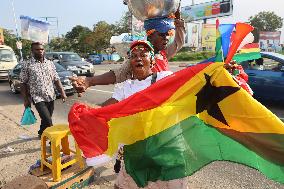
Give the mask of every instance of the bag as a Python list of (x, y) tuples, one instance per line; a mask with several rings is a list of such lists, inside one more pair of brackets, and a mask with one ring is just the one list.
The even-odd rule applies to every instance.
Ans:
[(31, 125), (35, 123), (36, 123), (37, 120), (35, 116), (33, 111), (32, 111), (30, 107), (26, 107), (28, 108), (25, 108), (21, 121), (21, 125)]

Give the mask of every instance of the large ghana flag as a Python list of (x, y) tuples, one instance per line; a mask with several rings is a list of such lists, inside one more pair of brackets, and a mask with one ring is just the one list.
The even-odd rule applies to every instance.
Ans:
[(284, 183), (284, 124), (272, 113), (236, 84), (232, 79), (230, 75), (223, 67), (223, 63), (208, 63), (189, 67), (157, 82), (146, 89), (116, 104), (101, 108), (92, 108), (82, 104), (75, 104), (69, 114), (69, 122), (71, 131), (84, 154), (88, 158), (93, 158), (93, 163), (98, 164), (102, 162), (109, 156), (113, 156), (117, 151), (119, 144), (124, 144), (124, 156), (127, 173), (131, 175), (138, 186), (146, 186), (148, 181), (169, 180), (184, 177), (192, 174), (204, 166), (214, 161), (223, 160), (240, 163), (255, 168), (272, 180)]

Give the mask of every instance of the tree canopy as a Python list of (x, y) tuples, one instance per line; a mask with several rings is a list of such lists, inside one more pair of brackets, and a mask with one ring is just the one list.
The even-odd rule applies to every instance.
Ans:
[[(89, 53), (91, 53), (95, 51), (99, 53), (103, 52), (110, 47), (110, 40), (111, 36), (115, 35), (119, 35), (122, 33), (126, 33), (130, 32), (129, 21), (130, 17), (130, 13), (126, 12), (119, 21), (113, 24), (109, 24), (104, 21), (100, 21), (94, 25), (92, 29), (84, 26), (78, 25), (73, 27), (71, 31), (67, 32), (66, 35), (62, 35), (61, 37), (51, 39), (49, 43), (46, 47), (46, 51), (72, 51), (78, 53), (83, 56), (85, 56)], [(16, 47), (16, 43), (17, 39), (15, 35), (8, 31), (4, 29), (5, 44), (13, 48), (17, 55), (19, 55), (19, 52)], [(24, 48), (22, 50), (24, 58), (30, 55), (30, 47), (31, 41), (21, 39)]]
[[(20, 55), (20, 53), (16, 46), (17, 39), (16, 35), (12, 33), (12, 32), (5, 29), (4, 30), (4, 44), (11, 47), (14, 51), (17, 56), (19, 57)], [(22, 45), (22, 52), (23, 58), (30, 56), (31, 52), (31, 41), (27, 40), (21, 39)]]
[(264, 11), (260, 12), (254, 16), (251, 16), (249, 19), (250, 24), (255, 27), (258, 28), (259, 31), (275, 31), (278, 29), (282, 28), (283, 24), (283, 18), (282, 18), (278, 16), (273, 12), (269, 12)]

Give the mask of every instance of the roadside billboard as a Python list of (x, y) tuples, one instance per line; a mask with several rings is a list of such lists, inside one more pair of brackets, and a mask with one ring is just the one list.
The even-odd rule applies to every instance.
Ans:
[(181, 8), (181, 14), (185, 21), (188, 22), (213, 18), (219, 17), (228, 16), (233, 14), (233, 4), (232, 0), (221, 0), (217, 1), (213, 1), (199, 4), (187, 6)]
[(199, 47), (200, 25), (201, 24), (191, 23), (187, 23), (186, 31), (185, 42), (184, 46), (193, 48), (197, 48)]
[(4, 32), (3, 28), (0, 28), (0, 45), (3, 45), (4, 43)]
[(203, 24), (202, 27), (202, 48), (208, 50), (213, 50), (213, 51), (215, 50), (216, 42), (216, 25), (214, 24)]
[(259, 41), (261, 50), (266, 51), (272, 51), (276, 52), (281, 50), (280, 41), (281, 32), (280, 31), (272, 32), (266, 32), (262, 31), (260, 32), (259, 33)]

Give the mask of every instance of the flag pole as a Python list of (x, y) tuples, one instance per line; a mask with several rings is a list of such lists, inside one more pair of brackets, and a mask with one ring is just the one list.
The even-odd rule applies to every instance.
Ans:
[[(14, 0), (10, 0), (12, 7), (13, 14), (14, 18), (15, 27), (16, 31), (17, 41), (20, 41), (18, 30), (18, 27), (16, 17), (14, 6)], [(19, 49), (20, 56), (20, 60), (24, 59), (23, 58), (21, 49)]]

